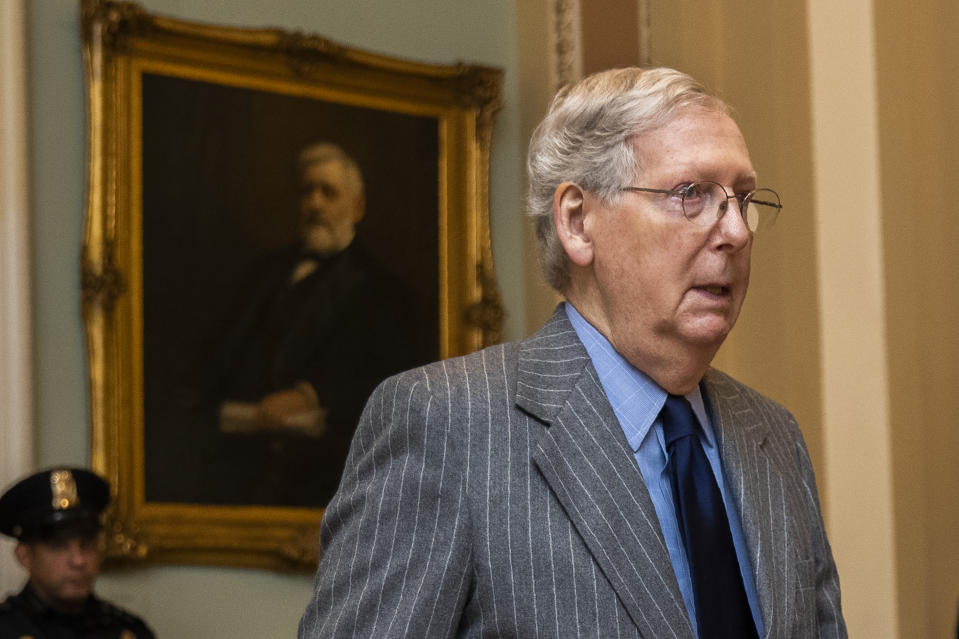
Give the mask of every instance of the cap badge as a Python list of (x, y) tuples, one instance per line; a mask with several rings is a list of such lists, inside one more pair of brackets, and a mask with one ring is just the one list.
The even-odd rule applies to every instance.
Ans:
[(56, 510), (61, 510), (77, 506), (79, 502), (76, 483), (71, 471), (67, 470), (57, 470), (50, 473), (50, 481), (52, 497), (52, 507)]

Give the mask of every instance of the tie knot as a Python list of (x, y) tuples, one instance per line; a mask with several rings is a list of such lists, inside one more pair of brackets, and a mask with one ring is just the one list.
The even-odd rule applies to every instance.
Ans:
[(661, 413), (665, 443), (668, 449), (676, 441), (685, 437), (696, 434), (697, 420), (688, 401), (685, 397), (669, 394)]

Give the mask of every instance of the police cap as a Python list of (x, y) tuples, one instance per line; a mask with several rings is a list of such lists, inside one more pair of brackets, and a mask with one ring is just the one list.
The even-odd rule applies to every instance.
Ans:
[(0, 497), (0, 533), (25, 541), (55, 537), (95, 534), (101, 527), (100, 516), (110, 500), (108, 483), (93, 472), (78, 468), (55, 468), (38, 472), (16, 483)]

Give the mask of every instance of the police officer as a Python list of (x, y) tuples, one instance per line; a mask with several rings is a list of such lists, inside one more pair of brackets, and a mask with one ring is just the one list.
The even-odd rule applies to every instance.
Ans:
[(30, 578), (20, 594), (9, 596), (0, 606), (0, 639), (153, 639), (154, 635), (142, 620), (96, 597), (93, 592), (101, 561), (101, 515), (110, 500), (108, 483), (90, 471), (74, 468), (60, 468), (38, 472), (14, 484), (0, 499), (0, 533), (16, 538), (15, 556)]

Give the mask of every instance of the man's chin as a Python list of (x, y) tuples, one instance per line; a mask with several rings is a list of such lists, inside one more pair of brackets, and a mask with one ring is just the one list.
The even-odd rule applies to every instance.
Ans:
[(352, 237), (348, 238), (339, 238), (325, 230), (316, 230), (306, 236), (304, 242), (304, 248), (308, 251), (317, 255), (326, 256), (332, 255), (343, 251), (349, 244)]
[(732, 324), (724, 319), (717, 317), (712, 317), (688, 327), (683, 331), (686, 343), (702, 348), (711, 348), (718, 349), (726, 339), (732, 328)]
[(61, 603), (68, 606), (72, 606), (81, 604), (85, 602), (93, 592), (92, 584), (88, 583), (68, 583), (63, 585), (58, 593), (58, 598)]

